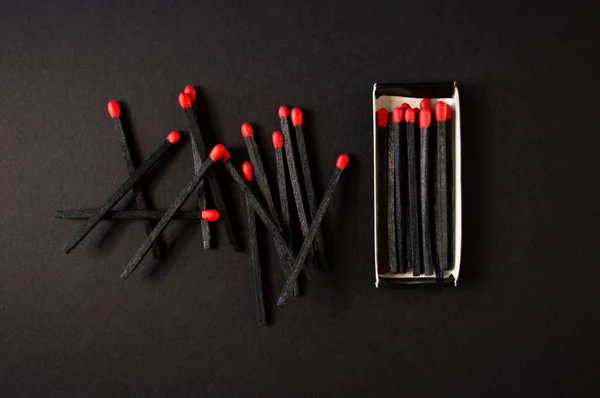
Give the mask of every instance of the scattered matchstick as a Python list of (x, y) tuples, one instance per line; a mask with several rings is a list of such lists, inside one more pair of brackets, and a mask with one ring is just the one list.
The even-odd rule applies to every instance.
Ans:
[[(317, 202), (313, 184), (306, 146), (303, 128), (303, 112), (298, 108), (293, 108), (291, 112), (291, 119), (294, 126), (296, 139), (302, 171), (305, 189), (308, 201), (311, 220), (315, 216), (317, 209)], [(313, 251), (317, 253), (318, 264), (326, 271), (329, 267), (325, 250), (325, 246), (321, 230), (318, 230), (314, 243)], [(286, 117), (284, 112), (279, 113), (280, 118)], [(283, 105), (280, 109), (280, 112), (282, 108), (288, 109)]]
[(387, 144), (387, 216), (386, 222), (387, 224), (388, 248), (388, 272), (391, 274), (395, 274), (399, 273), (396, 230), (397, 229), (396, 218), (395, 193), (395, 156), (394, 133), (393, 129), (394, 127), (393, 118), (390, 118), (388, 113)]
[(178, 142), (180, 138), (180, 134), (175, 131), (170, 133), (166, 139), (157, 149), (134, 173), (129, 176), (109, 198), (94, 217), (90, 218), (71, 239), (67, 242), (63, 248), (64, 252), (68, 253), (76, 247), (102, 219), (139, 180), (167, 151), (170, 147)]
[(403, 122), (404, 118), (404, 109), (397, 107), (392, 111), (392, 132), (394, 152), (394, 196), (396, 224), (396, 237), (398, 261), (398, 271), (401, 275), (407, 272), (406, 246), (406, 201), (405, 197), (406, 181), (406, 161), (405, 157), (406, 151), (406, 135)]
[[(378, 252), (377, 256), (378, 270), (379, 274), (386, 274), (389, 269), (389, 261), (387, 254), (389, 249), (387, 239), (383, 237), (383, 231), (387, 231), (383, 226), (387, 225), (386, 198), (386, 194), (379, 191), (376, 199), (377, 207), (377, 228), (382, 238), (378, 240)], [(376, 112), (377, 128), (377, 133), (378, 153), (380, 157), (386, 159), (387, 153), (387, 142), (388, 136), (387, 132), (389, 115), (387, 109), (381, 108)], [(384, 163), (377, 168), (377, 180), (382, 183), (377, 187), (383, 191), (384, 183), (387, 179), (387, 168)]]
[(420, 111), (419, 119), (420, 123), (420, 217), (421, 223), (422, 257), (423, 273), (426, 275), (433, 275), (433, 259), (431, 243), (430, 205), (429, 200), (430, 193), (429, 158), (429, 146), (431, 118), (431, 110), (426, 108)]
[[(121, 220), (160, 220), (164, 215), (165, 211), (153, 210), (127, 210), (123, 211), (109, 211), (102, 219)], [(65, 219), (88, 219), (94, 217), (99, 211), (99, 209), (77, 209), (73, 210), (58, 210), (54, 218)], [(202, 219), (200, 211), (180, 211), (174, 214), (174, 219)]]
[(407, 107), (405, 111), (407, 146), (407, 170), (408, 206), (407, 229), (407, 257), (409, 265), (413, 270), (413, 276), (419, 276), (421, 273), (421, 268), (419, 230), (418, 182), (417, 169), (417, 139), (415, 125), (416, 117), (414, 109)]
[(278, 306), (283, 305), (292, 292), (295, 281), (302, 269), (303, 265), (310, 250), (314, 239), (332, 198), (341, 175), (348, 163), (349, 159), (345, 153), (338, 157), (336, 164), (336, 168), (316, 214), (308, 234), (296, 258), (294, 265), (286, 282), (277, 303)]
[(285, 168), (283, 156), (283, 134), (279, 131), (275, 131), (272, 136), (272, 140), (275, 151), (277, 172), (278, 190), (280, 201), (283, 228), (289, 240), (293, 241), (289, 209), (289, 205), (287, 193), (287, 188), (285, 174)]
[[(129, 144), (121, 118), (121, 110), (117, 100), (110, 100), (107, 106), (110, 117), (112, 118), (117, 135), (117, 139), (125, 160), (129, 175), (132, 175), (136, 169), (136, 165), (133, 159), (132, 150)], [(133, 192), (136, 204), (138, 210), (144, 211), (148, 209), (147, 201), (140, 182), (133, 186)], [(161, 258), (160, 242), (158, 241), (152, 246), (153, 256), (158, 259)], [(156, 223), (148, 219), (144, 222), (146, 235), (150, 234)]]
[[(264, 168), (256, 143), (252, 126), (248, 123), (244, 123), (241, 127), (241, 130), (252, 165), (253, 165), (255, 178), (260, 191), (268, 207), (274, 222), (281, 230), (281, 224), (279, 221)], [(287, 262), (281, 251), (280, 245), (276, 245), (276, 246), (283, 274), (287, 276), (291, 264), (291, 260)]]
[(292, 137), (291, 137), (288, 118), (289, 114), (289, 109), (285, 106), (281, 106), (278, 112), (280, 119), (282, 133), (284, 137), (285, 155), (288, 167), (288, 171), (297, 212), (303, 237), (305, 238), (308, 232), (309, 226), (307, 217), (303, 202), (300, 184), (294, 156)]
[[(223, 154), (225, 150), (224, 146), (220, 144), (213, 148), (208, 158), (202, 164), (199, 170), (188, 184), (178, 195), (152, 232), (141, 245), (128, 264), (120, 277), (126, 279), (137, 267), (155, 240), (173, 218), (175, 214), (194, 191), (206, 173)], [(219, 217), (219, 212), (216, 210), (204, 210), (202, 213), (202, 219), (209, 221), (216, 221)]]
[[(191, 97), (185, 93), (181, 93), (178, 99), (180, 105), (184, 111), (190, 127), (191, 144), (194, 168), (194, 173), (197, 173), (202, 164), (203, 158), (206, 159), (206, 150), (197, 124), (195, 111), (192, 105)], [(211, 245), (210, 227), (208, 221), (202, 219), (201, 224), (201, 232), (204, 249), (210, 249)], [(207, 209), (206, 188), (203, 180), (198, 186), (197, 190), (198, 200), (198, 209), (201, 211)], [(200, 147), (205, 154), (202, 158), (200, 154)], [(193, 91), (195, 95), (195, 88)]]
[[(251, 254), (252, 265), (253, 269), (255, 290), (255, 298), (257, 310), (257, 321), (260, 326), (266, 326), (266, 320), (262, 279), (261, 265), (259, 255), (258, 239), (257, 234), (256, 215), (251, 203), (246, 195), (246, 203), (248, 222), (249, 235)], [(250, 162), (244, 162), (242, 165), (242, 172), (248, 186), (251, 185), (253, 178), (253, 169)]]
[(446, 123), (448, 111), (446, 103), (440, 101), (436, 105), (435, 112), (437, 123), (435, 188), (435, 208), (434, 212), (435, 232), (437, 259), (437, 266), (438, 278), (443, 276), (441, 271), (448, 269), (448, 219), (447, 154), (447, 140)]

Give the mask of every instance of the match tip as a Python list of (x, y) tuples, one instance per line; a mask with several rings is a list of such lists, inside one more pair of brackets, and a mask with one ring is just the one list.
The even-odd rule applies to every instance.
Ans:
[(446, 118), (447, 120), (452, 118), (452, 112), (453, 114), (452, 106), (448, 104), (446, 104), (447, 112)]
[(421, 109), (419, 116), (420, 126), (422, 128), (426, 128), (430, 127), (431, 123), (431, 110), (428, 108), (424, 108), (426, 109)]
[(253, 168), (252, 164), (248, 161), (245, 161), (242, 165), (242, 172), (244, 177), (246, 181), (251, 182), (253, 179)]
[(203, 210), (201, 214), (202, 215), (202, 219), (208, 221), (212, 221), (210, 222), (217, 221), (220, 217), (220, 215), (219, 211), (212, 209), (208, 209), (210, 210)]
[(438, 121), (445, 121), (447, 118), (447, 106), (445, 102), (441, 101), (440, 101), (436, 104), (435, 109), (435, 113), (437, 122)]
[(120, 117), (121, 113), (120, 107), (117, 101), (115, 100), (110, 100), (107, 106), (110, 117), (113, 118)]
[(241, 127), (241, 131), (244, 138), (246, 138), (254, 135), (252, 126), (248, 123), (244, 123)]
[(224, 154), (227, 150), (224, 145), (220, 144), (217, 144), (211, 151), (209, 156), (213, 162), (215, 162), (222, 158)]
[(405, 119), (407, 123), (415, 123), (416, 117), (416, 115), (414, 109), (407, 107), (405, 111)]
[(343, 170), (347, 165), (349, 161), (349, 158), (347, 154), (341, 154), (338, 158), (336, 163), (336, 167)]
[(401, 107), (396, 107), (393, 111), (392, 115), (393, 123), (400, 123), (403, 121), (404, 117), (404, 109)]
[(411, 108), (410, 107), (407, 103), (402, 103), (400, 107), (404, 110), (406, 111), (407, 108)]
[(272, 134), (272, 138), (273, 146), (276, 148), (281, 148), (283, 145), (283, 141), (284, 139), (282, 134), (280, 131), (276, 131)]
[(167, 140), (172, 144), (173, 144), (177, 143), (180, 139), (180, 133), (176, 131), (172, 131), (167, 137)]
[(420, 103), (420, 108), (421, 110), (426, 109), (431, 109), (431, 100), (428, 98), (424, 98)]
[(180, 106), (184, 109), (193, 107), (192, 106), (192, 102), (191, 98), (187, 93), (183, 92), (179, 94), (179, 102)]
[(380, 127), (386, 127), (388, 124), (388, 112), (386, 109), (382, 108), (377, 111), (377, 126)]
[(298, 108), (293, 108), (291, 114), (292, 123), (294, 126), (298, 126), (303, 124), (303, 115), (302, 111)]
[(188, 95), (192, 101), (196, 101), (196, 90), (194, 86), (192, 85), (187, 85), (184, 89), (184, 93)]
[(278, 114), (280, 118), (284, 118), (288, 117), (290, 112), (288, 107), (284, 105), (283, 105), (279, 107)]

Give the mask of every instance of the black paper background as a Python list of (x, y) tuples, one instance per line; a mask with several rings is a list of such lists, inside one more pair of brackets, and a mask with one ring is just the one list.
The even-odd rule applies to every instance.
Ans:
[[(436, 0), (428, 2), (378, 1), (359, 4), (315, 2), (166, 2), (4, 2), (0, 7), (0, 359), (0, 395), (4, 396), (160, 396), (406, 396), (591, 396), (597, 383), (600, 325), (597, 295), (599, 271), (598, 218), (599, 144), (596, 94), (600, 89), (598, 11), (593, 2), (481, 2)], [(111, 97), (126, 102), (142, 154), (147, 157), (172, 129), (186, 130), (186, 120), (177, 102), (177, 94), (189, 83), (200, 85), (217, 139), (231, 147), (237, 164), (246, 159), (239, 127), (243, 121), (252, 121), (263, 157), (275, 188), (274, 157), (269, 136), (278, 125), (277, 108), (283, 103), (306, 109), (306, 131), (319, 193), (323, 192), (339, 152), (353, 156), (325, 221), (333, 271), (318, 276), (304, 296), (277, 310), (270, 328), (256, 326), (249, 253), (232, 253), (222, 232), (218, 250), (202, 251), (198, 226), (179, 222), (167, 230), (172, 252), (157, 277), (144, 277), (149, 261), (125, 283), (119, 273), (144, 238), (143, 225), (131, 223), (113, 232), (111, 244), (101, 250), (96, 246), (107, 224), (101, 225), (69, 256), (60, 249), (81, 223), (52, 218), (57, 209), (97, 207), (127, 174), (105, 106)], [(457, 289), (375, 289), (373, 276), (371, 94), (373, 82), (412, 82), (457, 80), (461, 91), (463, 156), (463, 260)], [(164, 209), (192, 175), (189, 141), (151, 184), (154, 204)], [(265, 243), (269, 255), (270, 315), (282, 283), (273, 250)], [(243, 198), (230, 182), (241, 227), (245, 227)]]

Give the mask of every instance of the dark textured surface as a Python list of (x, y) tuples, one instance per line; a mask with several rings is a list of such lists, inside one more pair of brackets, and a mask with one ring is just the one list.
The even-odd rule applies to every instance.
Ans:
[[(0, 394), (4, 397), (164, 397), (168, 396), (403, 397), (556, 397), (597, 395), (600, 348), (598, 208), (600, 171), (598, 122), (591, 117), (597, 104), (600, 36), (597, 2), (433, 0), (429, 2), (383, 1), (357, 4), (317, 2), (153, 2), (130, 1), (56, 2), (33, 0), (0, 3), (0, 132)], [(95, 246), (106, 225), (101, 225), (68, 257), (60, 248), (79, 223), (54, 219), (56, 209), (97, 208), (125, 176), (121, 154), (105, 110), (110, 98), (123, 99), (130, 108), (132, 131), (145, 158), (171, 130), (188, 128), (175, 99), (183, 86), (196, 83), (204, 93), (215, 134), (239, 156), (244, 147), (238, 126), (246, 120), (254, 121), (258, 146), (267, 154), (282, 102), (303, 108), (316, 192), (323, 192), (336, 157), (343, 150), (352, 156), (322, 226), (331, 266), (329, 273), (317, 273), (305, 295), (275, 310), (273, 297), (283, 285), (271, 242), (265, 243), (267, 309), (275, 322), (267, 328), (256, 327), (249, 253), (233, 252), (222, 238), (210, 252), (202, 249), (198, 222), (172, 222), (165, 232), (167, 248), (159, 276), (145, 277), (139, 272), (124, 283), (118, 274), (145, 237), (141, 227), (126, 222), (102, 253)], [(373, 257), (372, 86), (374, 82), (443, 81), (457, 80), (461, 91), (463, 214), (463, 247), (458, 288), (374, 289)], [(193, 173), (189, 141), (170, 158), (169, 167), (147, 183), (156, 208), (165, 209)], [(226, 178), (232, 192), (240, 233), (245, 235), (244, 197)], [(265, 156), (265, 169), (275, 184), (275, 157)]]

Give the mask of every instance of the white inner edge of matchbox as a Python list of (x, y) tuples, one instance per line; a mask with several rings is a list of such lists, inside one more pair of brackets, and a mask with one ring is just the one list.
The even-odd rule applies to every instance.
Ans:
[[(453, 156), (454, 184), (453, 188), (454, 202), (453, 217), (454, 215), (454, 266), (452, 270), (448, 271), (444, 271), (444, 277), (453, 276), (455, 287), (457, 285), (460, 268), (462, 237), (462, 209), (461, 186), (461, 135), (460, 116), (459, 95), (458, 90), (455, 86), (452, 98), (431, 98), (431, 109), (435, 109), (436, 102), (443, 101), (452, 106), (453, 110), (454, 134), (452, 156)], [(374, 197), (378, 198), (376, 175), (376, 161), (377, 135), (376, 112), (381, 108), (385, 108), (391, 113), (393, 109), (406, 103), (412, 107), (419, 107), (423, 98), (396, 96), (382, 96), (375, 98), (376, 85), (374, 85), (373, 92), (373, 125), (374, 171)], [(379, 286), (379, 282), (380, 277), (391, 279), (406, 279), (431, 278), (432, 276), (421, 275), (417, 276), (412, 276), (412, 270), (403, 274), (378, 274), (378, 246), (377, 212), (377, 207), (375, 204), (374, 230), (375, 248), (375, 268), (376, 286)]]

